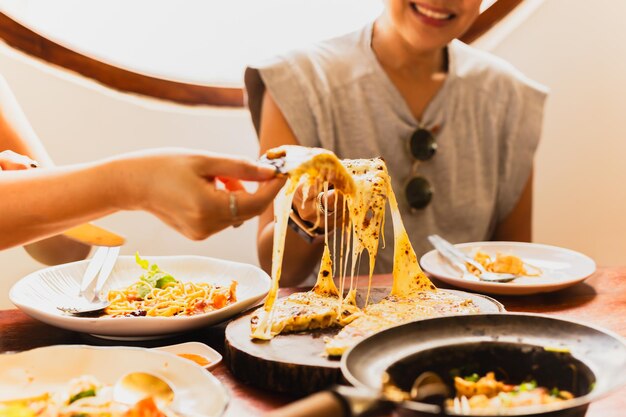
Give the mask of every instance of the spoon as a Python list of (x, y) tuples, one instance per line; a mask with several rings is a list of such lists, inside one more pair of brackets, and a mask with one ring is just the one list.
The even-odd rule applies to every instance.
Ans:
[(113, 391), (113, 397), (115, 401), (129, 405), (133, 405), (147, 397), (152, 397), (159, 408), (165, 407), (173, 401), (174, 397), (174, 391), (170, 385), (163, 379), (153, 374), (142, 372), (132, 372), (122, 377), (115, 385)]
[(115, 385), (113, 389), (113, 400), (128, 405), (133, 405), (142, 400), (148, 397), (152, 398), (161, 412), (167, 417), (201, 417), (200, 414), (188, 411), (181, 411), (176, 407), (168, 407), (174, 402), (175, 392), (171, 385), (163, 379), (153, 374), (144, 372), (132, 372), (122, 377)]

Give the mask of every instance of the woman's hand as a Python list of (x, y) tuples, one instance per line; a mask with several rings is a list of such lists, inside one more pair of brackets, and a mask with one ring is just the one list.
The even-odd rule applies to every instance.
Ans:
[(19, 154), (10, 150), (6, 150), (1, 152), (0, 153), (0, 171), (5, 170), (20, 170), (38, 167), (38, 163), (35, 161), (24, 155)]
[[(316, 225), (318, 229), (325, 229), (325, 214), (326, 216), (326, 228), (329, 230), (334, 230), (336, 226), (340, 225), (342, 221), (343, 199), (343, 195), (332, 188), (325, 193), (323, 189), (313, 186), (310, 187), (306, 196), (304, 194), (304, 187), (300, 186), (296, 191), (293, 201), (293, 210), (300, 218), (312, 224)], [(337, 225), (335, 224), (336, 219)]]
[[(281, 179), (275, 178), (275, 168), (244, 159), (201, 152), (176, 149), (167, 149), (132, 155), (111, 161), (121, 183), (125, 184), (120, 200), (121, 208), (142, 209), (151, 212), (163, 221), (191, 239), (201, 240), (229, 226), (238, 226), (243, 222), (261, 213), (272, 201), (285, 182)], [(256, 193), (247, 192), (240, 181), (250, 181), (261, 182)]]

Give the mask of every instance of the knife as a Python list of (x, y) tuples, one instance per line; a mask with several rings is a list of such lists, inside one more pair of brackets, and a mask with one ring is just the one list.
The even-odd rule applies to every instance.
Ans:
[(125, 242), (125, 238), (113, 232), (90, 223), (86, 223), (70, 229), (62, 233), (65, 236), (82, 243), (93, 246), (102, 246), (111, 247), (122, 246)]

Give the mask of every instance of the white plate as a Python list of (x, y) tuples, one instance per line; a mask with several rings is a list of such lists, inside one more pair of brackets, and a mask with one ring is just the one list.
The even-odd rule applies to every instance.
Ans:
[(506, 295), (524, 295), (556, 291), (576, 284), (583, 281), (596, 271), (596, 263), (587, 256), (571, 250), (542, 244), (515, 242), (474, 242), (454, 245), (471, 256), (479, 249), (495, 258), (496, 253), (510, 254), (520, 257), (525, 263), (538, 267), (543, 271), (539, 277), (521, 277), (511, 282), (505, 283), (493, 283), (482, 281), (472, 281), (461, 278), (459, 272), (449, 265), (437, 251), (433, 250), (422, 256), (420, 263), (425, 272), (447, 283), (462, 288), (484, 293)]
[(174, 355), (185, 354), (192, 354), (199, 355), (206, 359), (209, 363), (204, 368), (208, 370), (212, 369), (220, 363), (222, 359), (222, 355), (218, 352), (204, 343), (198, 342), (187, 342), (178, 344), (159, 347), (153, 349), (174, 354)]
[[(147, 256), (149, 262), (158, 264), (160, 268), (182, 281), (205, 282), (227, 286), (235, 279), (238, 283), (236, 294), (238, 301), (216, 311), (185, 317), (78, 317), (65, 314), (56, 309), (57, 305), (69, 304), (68, 298), (57, 295), (46, 282), (50, 278), (46, 271), (56, 270), (61, 271), (72, 278), (75, 285), (74, 293), (78, 294), (79, 284), (87, 265), (88, 261), (81, 261), (48, 268), (35, 272), (23, 278), (12, 287), (9, 296), (12, 302), (20, 309), (32, 317), (48, 324), (62, 328), (109, 338), (142, 339), (164, 337), (221, 322), (252, 306), (263, 298), (269, 290), (271, 281), (268, 275), (260, 269), (252, 265), (198, 256)], [(136, 264), (134, 256), (122, 256), (118, 259), (104, 290), (124, 288), (138, 280), (143, 270)]]
[(175, 394), (171, 408), (191, 414), (215, 417), (223, 415), (229, 401), (228, 392), (212, 374), (186, 360), (161, 352), (147, 349), (127, 347), (97, 347), (76, 345), (68, 346), (61, 345), (35, 349), (18, 353), (0, 355), (0, 400), (5, 400), (35, 396), (64, 386), (70, 379), (85, 375), (91, 375), (104, 384), (113, 385), (121, 377), (131, 372), (144, 372), (151, 373), (164, 379), (170, 384)]

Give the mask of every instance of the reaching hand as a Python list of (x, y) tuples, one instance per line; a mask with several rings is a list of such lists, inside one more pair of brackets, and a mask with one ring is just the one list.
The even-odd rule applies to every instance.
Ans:
[[(273, 167), (261, 165), (245, 159), (218, 155), (210, 153), (168, 149), (130, 155), (111, 162), (120, 167), (121, 181), (127, 183), (122, 202), (123, 208), (133, 208), (147, 210), (191, 239), (198, 240), (204, 239), (212, 234), (229, 226), (238, 226), (243, 222), (261, 213), (273, 200), (276, 194), (284, 184), (284, 180), (275, 178), (275, 171)], [(254, 193), (247, 192), (241, 182), (242, 180), (260, 182), (258, 190)]]

